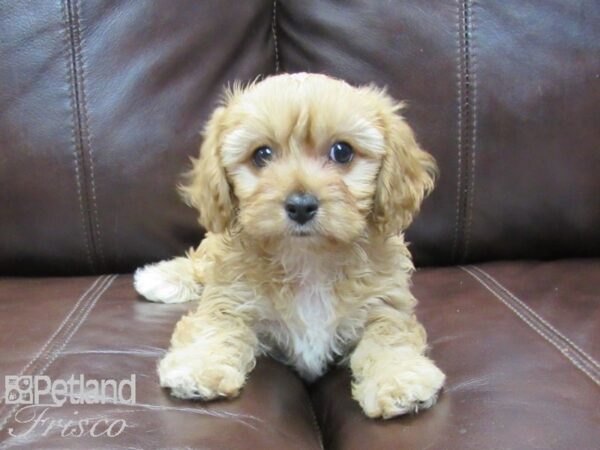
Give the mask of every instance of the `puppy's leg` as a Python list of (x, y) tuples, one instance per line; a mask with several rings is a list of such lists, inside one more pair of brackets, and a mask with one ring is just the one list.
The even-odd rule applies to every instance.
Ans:
[(157, 302), (170, 303), (178, 303), (196, 300), (200, 297), (202, 290), (202, 286), (196, 278), (195, 273), (194, 263), (190, 257), (179, 257), (171, 260), (163, 261), (153, 264), (147, 265), (137, 270), (134, 275), (134, 286), (137, 292), (148, 300)]
[(178, 323), (171, 340), (171, 348), (159, 364), (158, 370), (161, 386), (170, 388), (172, 395), (181, 398), (196, 398), (208, 400), (220, 397), (233, 397), (237, 395), (244, 384), (247, 374), (254, 368), (256, 351), (258, 347), (257, 337), (248, 324), (249, 318), (238, 310), (239, 300), (229, 300), (225, 288), (206, 287), (197, 311), (182, 318)]
[(350, 364), (353, 375), (352, 394), (354, 399), (358, 401), (367, 416), (388, 418), (430, 407), (436, 402), (438, 393), (446, 377), (424, 353), (426, 349), (426, 332), (413, 314), (400, 311), (386, 305), (373, 307), (369, 314), (369, 318), (364, 334), (350, 358)]

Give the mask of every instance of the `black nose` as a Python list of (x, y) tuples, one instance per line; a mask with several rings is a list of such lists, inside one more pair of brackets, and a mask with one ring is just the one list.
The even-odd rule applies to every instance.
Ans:
[(300, 224), (304, 224), (310, 220), (316, 215), (319, 205), (318, 200), (314, 195), (301, 193), (293, 193), (286, 199), (285, 206), (289, 218)]

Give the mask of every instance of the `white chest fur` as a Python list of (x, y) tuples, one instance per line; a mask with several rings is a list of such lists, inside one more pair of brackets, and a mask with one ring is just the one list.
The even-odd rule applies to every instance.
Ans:
[(310, 253), (306, 250), (302, 249), (296, 252), (283, 255), (282, 262), (293, 293), (290, 302), (282, 313), (277, 314), (275, 323), (271, 322), (268, 333), (276, 343), (286, 362), (292, 365), (306, 379), (311, 381), (323, 374), (327, 367), (343, 350), (340, 340), (337, 335), (337, 330), (340, 323), (334, 289), (337, 264)]
[(337, 322), (336, 318), (334, 293), (331, 284), (323, 280), (307, 280), (300, 285), (296, 293), (292, 310), (293, 314), (285, 323), (291, 350), (290, 361), (303, 376), (310, 381), (323, 373), (336, 354), (335, 341)]

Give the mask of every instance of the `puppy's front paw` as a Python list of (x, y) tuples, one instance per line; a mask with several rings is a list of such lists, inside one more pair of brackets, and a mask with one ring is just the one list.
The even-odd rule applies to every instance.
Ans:
[(194, 275), (194, 270), (193, 263), (187, 258), (180, 257), (172, 260), (164, 261), (158, 263), (145, 266), (137, 270), (134, 275), (134, 286), (137, 292), (148, 300), (156, 302), (169, 303), (178, 303), (196, 300), (200, 297), (202, 290), (202, 286), (196, 282)]
[(367, 416), (374, 418), (390, 418), (408, 413), (415, 413), (422, 409), (426, 409), (435, 404), (439, 391), (445, 382), (445, 376), (430, 360), (423, 356), (405, 362), (401, 365), (395, 364), (386, 367), (385, 364), (378, 365), (378, 370), (369, 371), (368, 376), (354, 382), (352, 386), (353, 398), (358, 401)]
[(223, 361), (212, 361), (211, 358), (188, 349), (180, 349), (169, 352), (160, 362), (158, 369), (161, 386), (170, 388), (173, 396), (185, 399), (195, 399), (210, 400), (220, 397), (234, 397), (238, 395), (245, 381), (245, 374), (235, 366), (235, 362), (231, 365)]

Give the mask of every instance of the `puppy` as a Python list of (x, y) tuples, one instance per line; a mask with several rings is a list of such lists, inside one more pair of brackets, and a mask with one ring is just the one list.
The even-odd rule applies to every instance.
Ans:
[(176, 397), (207, 399), (237, 396), (259, 355), (269, 355), (291, 365), (309, 383), (322, 375), (331, 363), (348, 364), (353, 375), (352, 395), (368, 416), (388, 418), (433, 406), (446, 377), (426, 355), (426, 332), (413, 313), (416, 301), (408, 289), (413, 264), (402, 234), (434, 185), (436, 166), (432, 156), (420, 149), (409, 126), (399, 114), (403, 106), (373, 86), (353, 87), (342, 81), (318, 74), (283, 74), (243, 87), (235, 85), (226, 95), (206, 126), (199, 157), (181, 190), (187, 202), (199, 211), (199, 222), (208, 232), (199, 247), (184, 256), (144, 267), (135, 273), (135, 289), (149, 300), (169, 303), (200, 300), (196, 311), (182, 318), (176, 326), (169, 351), (159, 364), (160, 383)]

